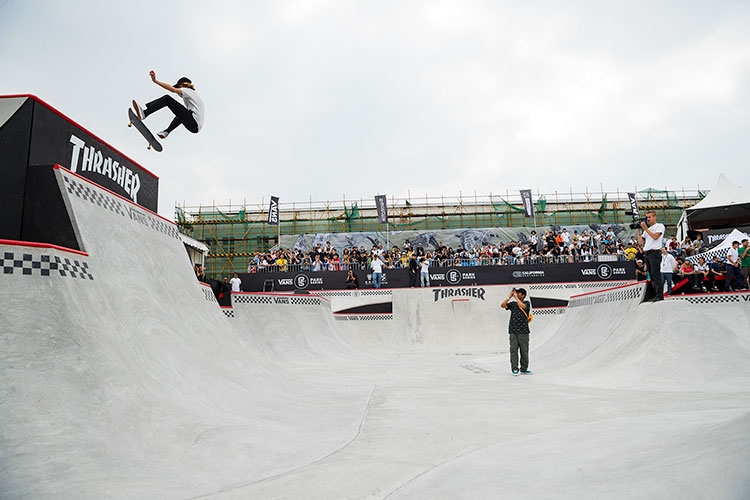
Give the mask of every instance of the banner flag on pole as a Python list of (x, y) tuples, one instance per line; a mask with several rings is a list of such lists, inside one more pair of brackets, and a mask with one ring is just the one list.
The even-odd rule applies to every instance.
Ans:
[(520, 192), (523, 203), (525, 213), (525, 217), (534, 217), (534, 209), (531, 190), (520, 190)]
[(632, 212), (633, 220), (639, 220), (640, 218), (636, 195), (635, 193), (627, 193), (631, 207)]
[(268, 218), (267, 223), (270, 225), (279, 225), (279, 197), (271, 196), (268, 214)]
[(387, 223), (388, 214), (387, 213), (387, 206), (386, 195), (376, 195), (375, 200), (377, 209), (378, 223)]

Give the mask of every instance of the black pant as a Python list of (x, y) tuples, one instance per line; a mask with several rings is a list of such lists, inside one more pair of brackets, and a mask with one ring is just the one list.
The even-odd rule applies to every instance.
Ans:
[(184, 125), (186, 129), (193, 133), (199, 132), (197, 123), (191, 111), (184, 106), (169, 95), (165, 95), (157, 99), (148, 103), (144, 110), (144, 118), (157, 111), (167, 106), (175, 115), (174, 119), (166, 130), (167, 132), (171, 132), (180, 125)]
[(509, 336), (511, 370), (515, 371), (519, 369), (519, 351), (520, 353), (520, 371), (527, 371), (529, 362), (529, 333), (521, 334), (510, 333)]
[(410, 270), (409, 273), (410, 287), (418, 287), (419, 285), (419, 277), (418, 273)]
[(662, 253), (659, 251), (650, 251), (645, 254), (646, 265), (650, 278), (652, 287), (654, 288), (655, 294), (655, 300), (663, 300), (663, 281), (660, 269), (662, 257)]

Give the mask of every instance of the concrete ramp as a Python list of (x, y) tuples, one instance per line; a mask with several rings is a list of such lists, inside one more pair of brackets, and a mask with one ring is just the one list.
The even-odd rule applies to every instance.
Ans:
[[(371, 386), (338, 384), (333, 380), (310, 380), (303, 374), (269, 361), (270, 354), (245, 335), (239, 335), (209, 292), (196, 281), (174, 224), (61, 168), (54, 171), (71, 214), (84, 252), (74, 252), (48, 245), (26, 246), (0, 243), (2, 298), (0, 313), (0, 400), (2, 404), (0, 434), (0, 498), (185, 498), (282, 473), (341, 447), (355, 436), (371, 391)], [(318, 419), (320, 401), (328, 401), (325, 419)], [(278, 436), (269, 447), (268, 435)]]
[(750, 498), (750, 374), (748, 330), (749, 294), (718, 294), (642, 304), (643, 283), (572, 297), (573, 288), (556, 290), (571, 299), (566, 314), (537, 312), (532, 328), (531, 376), (514, 377), (508, 372), (507, 313), (498, 308), (509, 287), (399, 290), (371, 295), (374, 302), (390, 296), (392, 311), (386, 320), (339, 320), (336, 313), (358, 307), (353, 296), (327, 297), (268, 294), (238, 294), (232, 309), (221, 310), (209, 289), (197, 283), (174, 224), (60, 167), (52, 171), (77, 249), (0, 239), (0, 498), (157, 499), (283, 499), (506, 498), (630, 499), (635, 498), (725, 499)]
[(537, 365), (545, 374), (545, 378), (556, 382), (605, 387), (624, 387), (657, 390), (745, 391), (750, 385), (750, 372), (747, 368), (750, 352), (750, 296), (747, 292), (673, 298), (657, 303), (641, 303), (647, 284), (640, 283), (573, 297), (558, 332), (534, 353)]

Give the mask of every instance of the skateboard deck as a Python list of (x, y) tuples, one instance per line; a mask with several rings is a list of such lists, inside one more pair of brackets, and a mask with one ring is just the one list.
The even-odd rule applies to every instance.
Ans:
[(129, 127), (134, 126), (147, 141), (149, 145), (148, 144), (148, 149), (152, 148), (158, 152), (162, 152), (163, 148), (162, 146), (151, 132), (145, 125), (138, 117), (130, 107), (128, 110), (129, 123), (128, 124)]

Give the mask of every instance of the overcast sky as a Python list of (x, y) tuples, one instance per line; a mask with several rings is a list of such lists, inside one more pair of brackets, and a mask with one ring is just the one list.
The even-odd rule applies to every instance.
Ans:
[[(0, 0), (0, 94), (34, 93), (160, 176), (160, 213), (173, 219), (175, 201), (195, 204), (258, 203), (270, 194), (281, 196), (282, 202), (368, 198), (380, 193), (400, 197), (411, 196), (503, 193), (529, 187), (540, 192), (658, 188), (711, 188), (720, 171), (737, 184), (750, 189), (750, 1), (738, 1), (420, 1), (288, 0), (228, 2), (145, 2)], [(159, 79), (172, 83), (182, 76), (190, 76), (207, 106), (204, 129), (196, 136), (181, 128), (164, 141), (164, 153), (147, 152), (143, 138), (127, 127), (126, 110), (132, 98), (145, 102), (164, 93), (147, 76), (153, 68)], [(154, 132), (165, 128), (172, 117), (165, 109), (145, 122)]]

